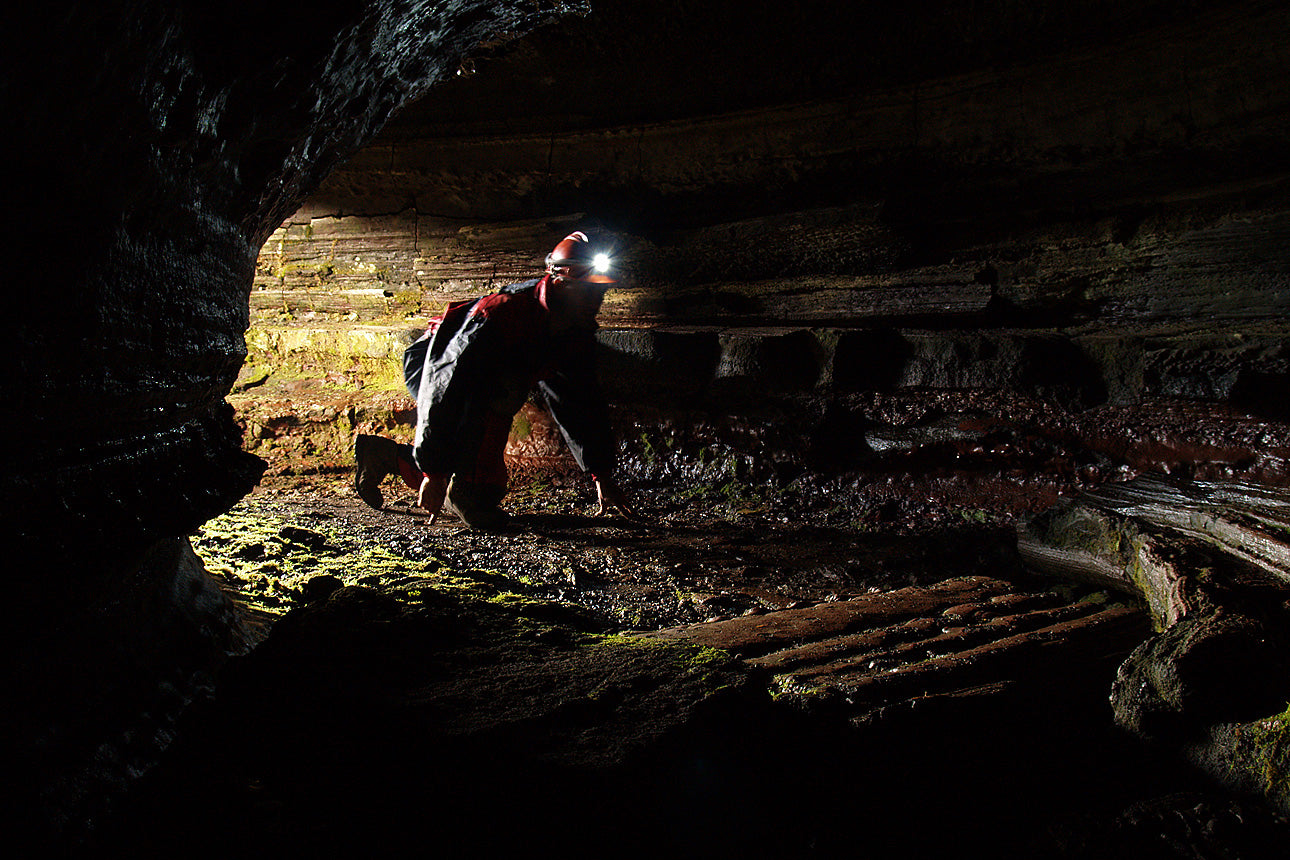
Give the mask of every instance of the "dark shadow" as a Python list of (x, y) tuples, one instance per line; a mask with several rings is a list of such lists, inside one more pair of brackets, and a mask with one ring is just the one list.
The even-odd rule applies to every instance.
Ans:
[(1258, 417), (1274, 420), (1290, 419), (1290, 373), (1249, 371), (1239, 373), (1230, 395), (1233, 405)]
[(849, 392), (873, 390), (888, 391), (895, 389), (907, 363), (914, 355), (914, 348), (897, 330), (882, 328), (845, 333), (839, 341), (834, 359), (833, 380), (835, 388), (842, 392)]

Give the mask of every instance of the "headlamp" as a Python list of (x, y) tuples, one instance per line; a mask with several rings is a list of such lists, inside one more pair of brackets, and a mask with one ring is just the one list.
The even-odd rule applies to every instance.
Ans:
[(571, 280), (588, 284), (608, 285), (616, 282), (616, 278), (612, 273), (612, 257), (607, 253), (601, 252), (593, 255), (589, 259), (585, 258), (581, 261), (572, 261), (564, 265), (557, 264), (555, 271), (561, 272)]
[(613, 263), (611, 255), (606, 251), (593, 252), (591, 243), (586, 234), (576, 230), (560, 242), (546, 258), (546, 266), (549, 273), (574, 281), (606, 285), (615, 283), (616, 279), (612, 273)]

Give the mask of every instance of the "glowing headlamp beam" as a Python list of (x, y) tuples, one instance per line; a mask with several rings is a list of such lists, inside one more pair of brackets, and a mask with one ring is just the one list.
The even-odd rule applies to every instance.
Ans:
[(594, 271), (598, 273), (603, 273), (608, 272), (611, 267), (611, 259), (609, 255), (605, 253), (599, 253), (594, 256), (592, 263)]

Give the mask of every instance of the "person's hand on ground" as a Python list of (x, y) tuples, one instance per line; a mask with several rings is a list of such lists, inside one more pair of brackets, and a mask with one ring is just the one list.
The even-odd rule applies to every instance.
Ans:
[(442, 475), (426, 475), (421, 482), (417, 498), (417, 505), (430, 513), (428, 523), (433, 524), (436, 520), (442, 508), (446, 496), (448, 485), (448, 476)]
[(628, 517), (634, 517), (635, 513), (624, 491), (612, 479), (596, 479), (596, 486), (599, 505), (596, 516), (604, 516), (615, 510)]

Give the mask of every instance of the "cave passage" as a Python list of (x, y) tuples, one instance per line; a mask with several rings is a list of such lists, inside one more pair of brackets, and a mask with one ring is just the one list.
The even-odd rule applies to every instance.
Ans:
[[(0, 381), (11, 416), (0, 455), (0, 517), (12, 556), (9, 743), (19, 820), (49, 852), (226, 853), (252, 845), (280, 854), (379, 846), (566, 847), (572, 852), (900, 854), (973, 848), (1042, 856), (1280, 856), (1289, 805), (1286, 487), (1290, 485), (1290, 192), (1286, 5), (1268, 0), (866, 4), (752, 8), (732, 0), (568, 3), (359, 0), (339, 6), (61, 1), (4, 13), (0, 97), (14, 142), (1, 232), (15, 262)], [(444, 305), (536, 274), (552, 242), (579, 228), (611, 234), (626, 276), (605, 300), (595, 345), (626, 482), (641, 502), (641, 520), (590, 518), (594, 498), (536, 400), (513, 423), (508, 456), (515, 530), (486, 538), (447, 520), (429, 527), (393, 485), (380, 512), (353, 495), (353, 442), (359, 433), (409, 439), (412, 407), (398, 375), (401, 352)]]

